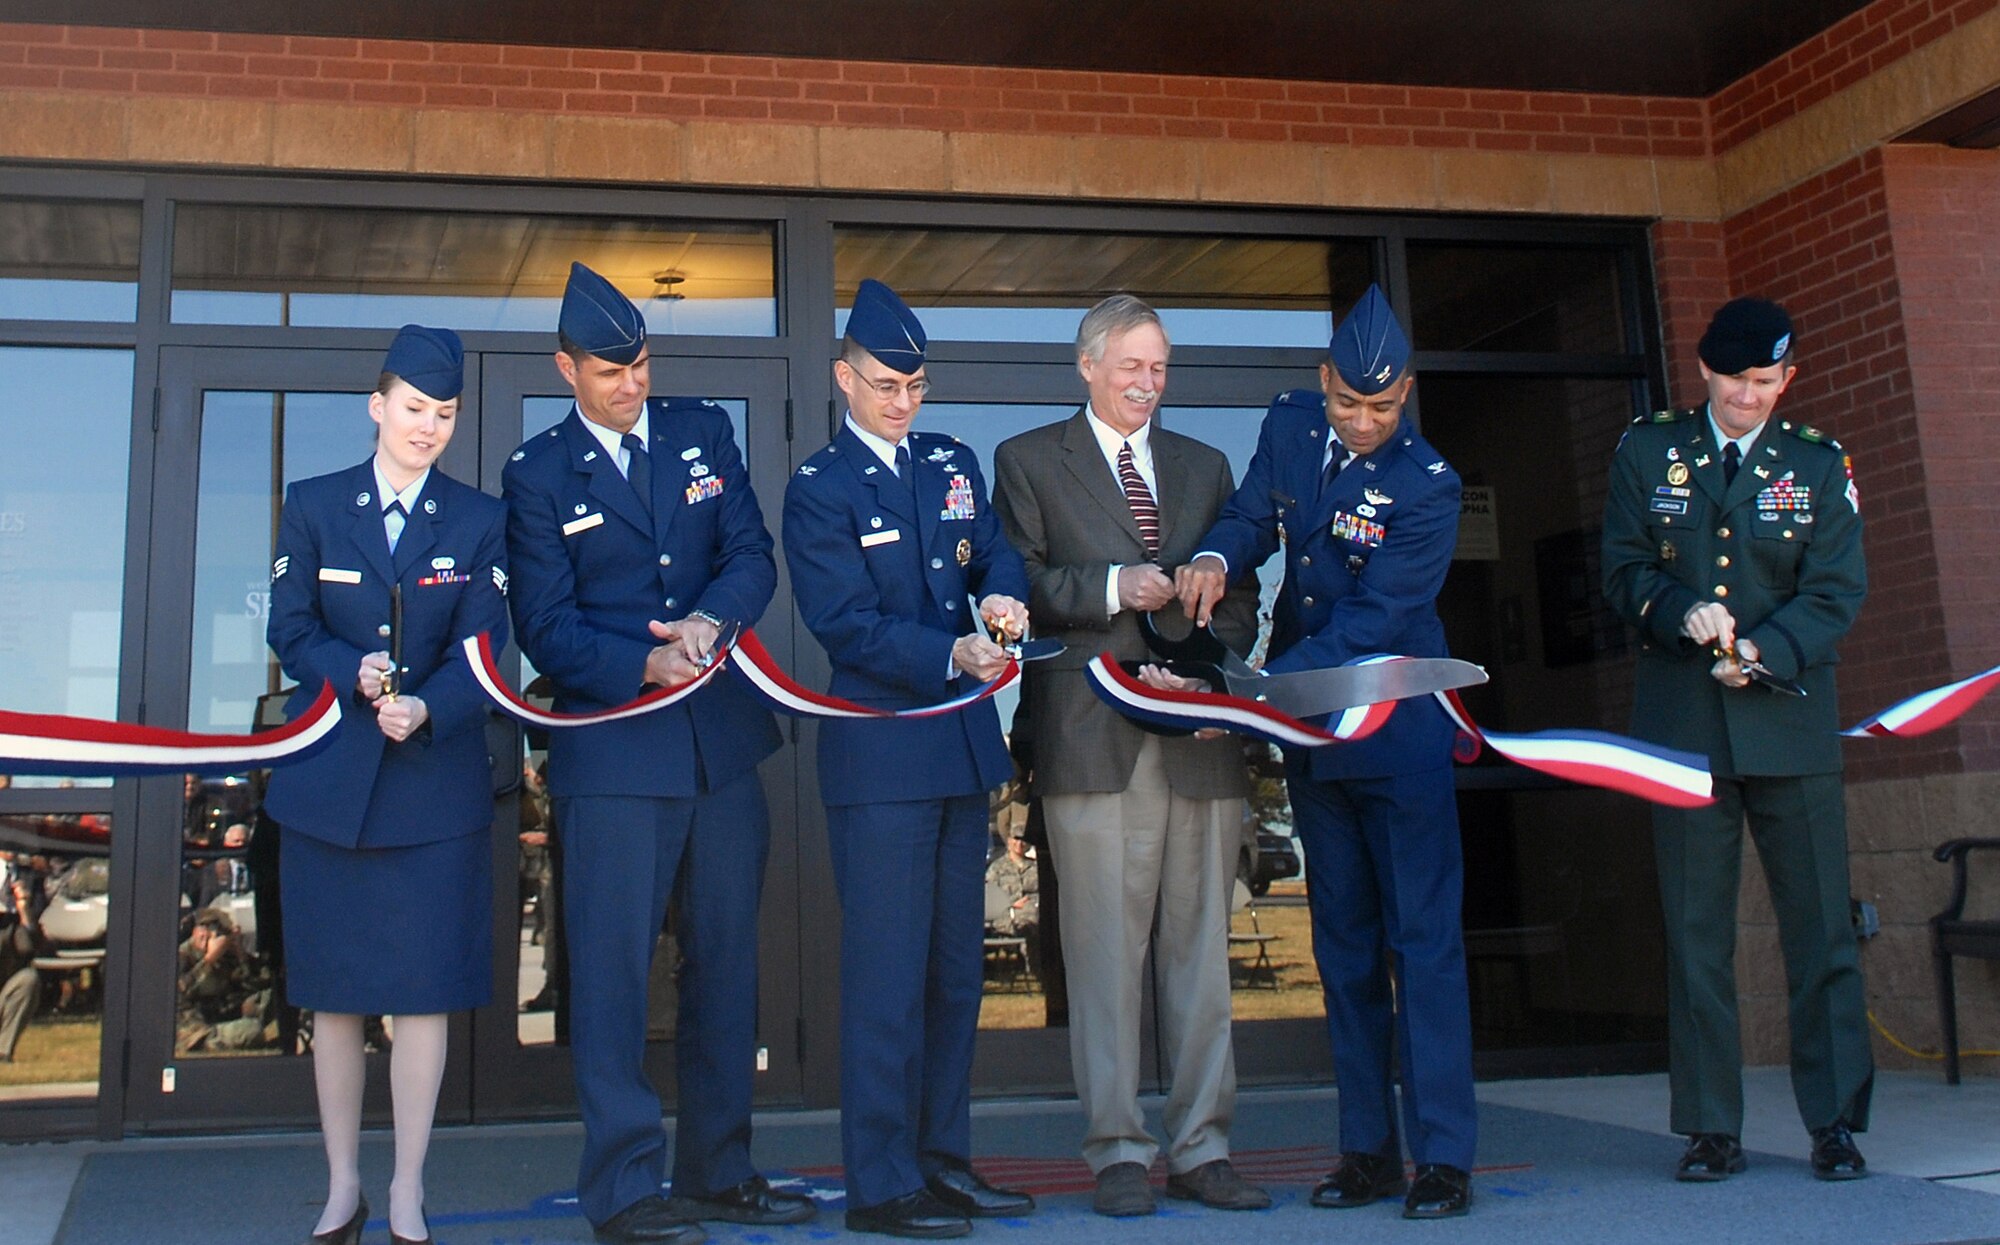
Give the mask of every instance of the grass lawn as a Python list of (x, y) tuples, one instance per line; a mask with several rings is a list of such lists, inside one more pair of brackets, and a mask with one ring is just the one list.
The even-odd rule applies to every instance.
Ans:
[(63, 1082), (94, 1082), (98, 1079), (101, 1018), (93, 1015), (77, 1016), (38, 1017), (23, 1030), (11, 1063), (0, 1063), (0, 1088), (5, 1088)]

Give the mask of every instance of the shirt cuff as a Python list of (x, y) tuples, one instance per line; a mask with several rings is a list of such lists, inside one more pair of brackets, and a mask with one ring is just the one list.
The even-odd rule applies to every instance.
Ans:
[(1229, 566), (1226, 558), (1218, 552), (1211, 550), (1204, 550), (1196, 553), (1193, 558), (1189, 559), (1190, 563), (1204, 557), (1213, 557), (1223, 564), (1224, 573), (1226, 577), (1229, 572)]
[(1108, 570), (1105, 593), (1106, 619), (1116, 616), (1121, 610), (1118, 588), (1118, 578), (1122, 568), (1120, 564), (1111, 564)]

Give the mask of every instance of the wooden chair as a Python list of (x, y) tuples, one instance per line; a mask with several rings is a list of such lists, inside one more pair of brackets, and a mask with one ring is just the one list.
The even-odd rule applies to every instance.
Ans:
[(2000, 851), (2000, 838), (1963, 838), (1945, 842), (1934, 851), (1934, 860), (1951, 863), (1954, 870), (1953, 893), (1948, 907), (1931, 919), (1932, 944), (1938, 991), (1946, 1083), (1956, 1085), (1960, 1083), (1959, 1048), (1952, 956), (1967, 956), (1985, 959), (2000, 959), (2000, 919), (1966, 919), (1964, 913), (1968, 896), (1968, 858), (1974, 851)]

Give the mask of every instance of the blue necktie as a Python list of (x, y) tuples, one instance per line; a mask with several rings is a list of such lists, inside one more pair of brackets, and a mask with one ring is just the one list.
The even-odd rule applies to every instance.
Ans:
[(909, 493), (914, 507), (916, 503), (916, 490), (912, 460), (907, 445), (898, 444), (896, 451), (896, 468), (899, 478)]
[(394, 553), (407, 523), (407, 512), (399, 500), (391, 502), (384, 510), (385, 533), (390, 551)]
[(1337, 443), (1332, 447), (1331, 454), (1321, 476), (1320, 485), (1320, 496), (1324, 496), (1335, 479), (1344, 467), (1348, 454), (1344, 445)]
[(643, 442), (634, 433), (627, 433), (622, 438), (621, 445), (628, 453), (629, 461), (626, 477), (639, 499), (641, 506), (650, 521), (653, 516), (653, 504), (650, 459)]

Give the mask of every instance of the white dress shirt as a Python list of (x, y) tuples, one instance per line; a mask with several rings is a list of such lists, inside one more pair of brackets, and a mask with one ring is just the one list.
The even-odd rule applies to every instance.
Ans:
[[(385, 532), (392, 555), (410, 516), (414, 512), (417, 500), (428, 480), (432, 468), (428, 467), (401, 493), (394, 492), (384, 474), (378, 457), (373, 464), (379, 504), (384, 514)], [(389, 507), (399, 501), (402, 506), (402, 514), (388, 514)]]
[[(630, 452), (622, 445), (623, 434), (581, 415), (579, 411), (582, 424), (601, 445), (617, 466), (621, 474), (629, 478)], [(629, 431), (639, 439), (642, 445), (650, 445), (649, 422), (649, 409), (642, 403), (641, 412), (636, 422)]]

